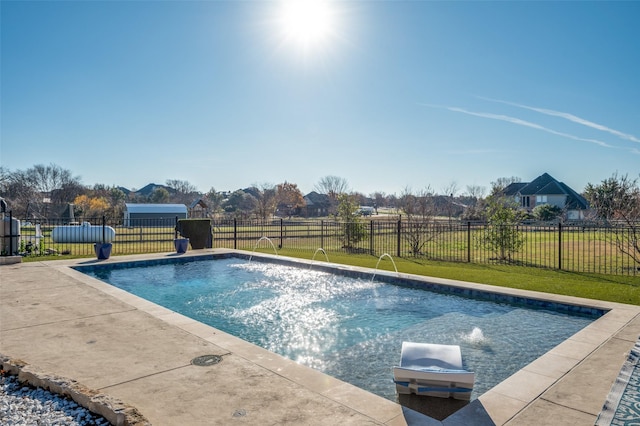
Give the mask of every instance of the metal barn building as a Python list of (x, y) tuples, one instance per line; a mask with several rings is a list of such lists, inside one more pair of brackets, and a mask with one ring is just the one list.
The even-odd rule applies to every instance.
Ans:
[(176, 219), (187, 219), (187, 207), (183, 204), (142, 204), (126, 203), (124, 214), (124, 226), (174, 226)]

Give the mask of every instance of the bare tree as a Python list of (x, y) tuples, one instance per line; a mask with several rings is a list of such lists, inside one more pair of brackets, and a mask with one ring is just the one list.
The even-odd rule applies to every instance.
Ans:
[(478, 200), (485, 197), (484, 196), (486, 192), (486, 187), (478, 185), (467, 185), (466, 188), (466, 195), (477, 200)]
[(5, 194), (6, 191), (10, 182), (10, 177), (11, 173), (9, 169), (1, 165), (0, 166), (0, 194)]
[(514, 176), (510, 177), (501, 177), (492, 182), (491, 183), (491, 195), (496, 195), (502, 193), (506, 187), (513, 183), (517, 183), (522, 181), (521, 178)]
[(40, 193), (50, 195), (53, 190), (60, 189), (67, 185), (76, 184), (80, 185), (80, 178), (72, 176), (71, 171), (61, 168), (60, 166), (53, 164), (46, 166), (40, 164), (34, 166), (26, 171), (26, 177), (34, 189)]
[(349, 190), (349, 186), (347, 180), (343, 178), (335, 176), (325, 176), (315, 185), (314, 189), (319, 193), (328, 195), (331, 199), (336, 200), (339, 194), (346, 194)]
[(486, 190), (485, 186), (471, 185), (466, 186), (466, 193), (467, 199), (465, 203), (465, 207), (461, 219), (471, 221), (480, 220), (483, 218), (484, 200)]
[(393, 207), (396, 211), (399, 207), (398, 206), (398, 198), (396, 194), (394, 193), (395, 194), (391, 194), (387, 195), (386, 199), (387, 207)]
[(423, 189), (415, 192), (409, 187), (405, 187), (398, 200), (397, 207), (408, 217), (416, 220), (424, 218), (432, 218), (435, 213), (434, 200), (435, 194), (429, 185)]
[(397, 206), (406, 216), (406, 223), (402, 235), (409, 245), (411, 249), (411, 253), (415, 256), (423, 255), (425, 246), (431, 241), (437, 237), (441, 232), (435, 221), (435, 208), (434, 199), (435, 195), (429, 186), (415, 193), (407, 186), (399, 197)]
[(174, 179), (170, 179), (165, 182), (166, 186), (167, 186), (175, 191), (171, 198), (173, 202), (188, 204), (193, 201), (193, 199), (198, 197), (199, 195), (196, 187), (187, 181)]
[(180, 193), (187, 194), (197, 192), (197, 188), (193, 185), (187, 181), (174, 179), (166, 180), (165, 184), (169, 187)]
[(627, 222), (640, 220), (640, 207), (639, 200), (640, 189), (638, 186), (638, 180), (629, 178), (628, 175), (620, 176), (616, 173), (610, 178), (603, 180), (600, 184), (596, 185), (588, 183), (585, 189), (585, 196), (589, 201), (592, 208), (595, 209), (599, 217), (607, 221), (620, 220)]
[(71, 203), (76, 196), (86, 192), (86, 188), (82, 186), (78, 177), (74, 177), (70, 171), (63, 169), (59, 166), (52, 164), (48, 166), (37, 165), (25, 171), (19, 170), (11, 172), (3, 167), (1, 187), (3, 197), (7, 199), (10, 208), (16, 216), (27, 218), (34, 218), (43, 216), (47, 214), (46, 208), (49, 202), (62, 203)]
[(321, 178), (314, 188), (317, 192), (328, 196), (330, 204), (329, 209), (329, 214), (337, 214), (338, 198), (340, 195), (348, 193), (349, 187), (347, 180), (343, 178), (329, 175)]
[(630, 179), (628, 175), (618, 176), (616, 172), (612, 177), (604, 180), (599, 185), (588, 184), (585, 188), (585, 196), (596, 211), (599, 217), (607, 222), (612, 230), (612, 237), (619, 250), (632, 258), (635, 262), (640, 263), (640, 188), (638, 184), (638, 179)]
[(375, 192), (372, 194), (370, 194), (370, 199), (371, 197), (374, 201), (374, 206), (373, 206), (376, 212), (377, 215), (378, 213), (378, 208), (381, 207), (386, 207), (388, 203), (387, 197), (385, 193), (383, 192)]
[(349, 195), (353, 198), (358, 205), (358, 206), (362, 206), (366, 204), (367, 202), (367, 197), (362, 193), (355, 191), (356, 192), (351, 192)]
[(443, 194), (443, 195), (448, 196), (452, 198), (455, 197), (459, 189), (457, 182), (453, 181), (450, 182), (450, 183), (446, 185), (442, 188)]
[(31, 184), (26, 172), (19, 170), (13, 172), (9, 172), (3, 177), (2, 190), (1, 195), (5, 198), (9, 208), (15, 216), (27, 219), (38, 216), (42, 206), (43, 198)]
[(275, 212), (277, 204), (277, 200), (276, 196), (277, 194), (275, 185), (264, 183), (260, 185), (254, 185), (251, 189), (251, 193), (256, 200), (254, 211), (257, 217), (264, 220), (269, 219)]

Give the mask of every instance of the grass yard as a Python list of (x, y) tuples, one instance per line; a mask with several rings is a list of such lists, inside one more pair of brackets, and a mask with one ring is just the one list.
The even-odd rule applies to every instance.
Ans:
[[(487, 284), (498, 286), (616, 302), (628, 304), (640, 305), (640, 277), (604, 275), (569, 272), (546, 269), (506, 265), (492, 265), (440, 262), (416, 259), (393, 258), (399, 272)], [(345, 254), (328, 252), (329, 262), (349, 265), (375, 268), (379, 258), (374, 256), (361, 254)], [(311, 259), (314, 253), (303, 253), (284, 249), (277, 252), (281, 255), (299, 258)], [(380, 270), (394, 271), (393, 265), (385, 255), (379, 263)], [(324, 255), (318, 253), (314, 259), (320, 263), (325, 260)], [(273, 254), (273, 250), (262, 248), (255, 251)]]

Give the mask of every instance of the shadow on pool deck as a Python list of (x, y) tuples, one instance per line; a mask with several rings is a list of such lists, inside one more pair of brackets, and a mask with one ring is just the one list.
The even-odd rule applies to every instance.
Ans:
[[(73, 379), (84, 385), (134, 406), (155, 425), (265, 424), (295, 424), (324, 425), (347, 424), (504, 425), (593, 425), (628, 353), (640, 335), (640, 307), (550, 295), (543, 297), (567, 303), (581, 303), (610, 310), (607, 314), (452, 415), (434, 410), (428, 399), (412, 395), (401, 401), (407, 408), (328, 376), (77, 272), (68, 266), (96, 263), (84, 260), (5, 265), (0, 267), (0, 353), (12, 358), (17, 358), (52, 374)], [(222, 356), (221, 363), (203, 367), (192, 365), (190, 360), (203, 355)], [(113, 257), (104, 263), (170, 257), (170, 253), (144, 256)], [(429, 281), (496, 290), (489, 286), (428, 278)], [(425, 403), (434, 418), (428, 418), (411, 409), (425, 411)], [(514, 294), (532, 296), (529, 292), (500, 289)], [(189, 254), (209, 254), (223, 250), (203, 250)], [(442, 399), (437, 406), (443, 408)]]
[(462, 400), (458, 400), (451, 398), (440, 398), (428, 396), (418, 396), (414, 394), (400, 394), (398, 397), (398, 401), (401, 405), (429, 416), (437, 420), (443, 420), (459, 410), (470, 404), (470, 401)]

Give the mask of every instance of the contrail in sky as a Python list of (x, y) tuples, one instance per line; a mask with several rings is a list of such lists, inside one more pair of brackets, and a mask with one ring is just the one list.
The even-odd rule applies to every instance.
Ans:
[(584, 138), (550, 129), (535, 123), (534, 123), (517, 118), (500, 114), (482, 113), (469, 111), (462, 108), (454, 107), (443, 107), (446, 109), (454, 112), (458, 112), (474, 116), (498, 120), (509, 122), (513, 124), (524, 126), (544, 131), (556, 135), (575, 140), (593, 143), (608, 148), (617, 148), (602, 141), (594, 139)]
[(620, 138), (638, 143), (640, 143), (640, 138), (630, 134), (624, 133), (597, 123), (578, 117), (572, 114), (548, 109), (533, 107), (512, 102), (489, 98), (478, 96), (478, 98), (492, 102), (500, 103), (537, 112), (543, 114), (563, 118), (569, 121), (602, 131), (607, 132)]

